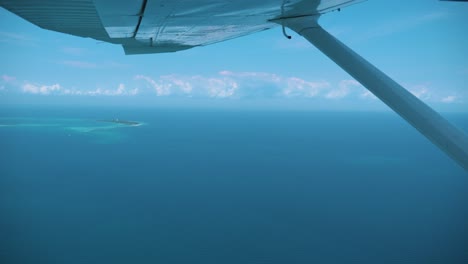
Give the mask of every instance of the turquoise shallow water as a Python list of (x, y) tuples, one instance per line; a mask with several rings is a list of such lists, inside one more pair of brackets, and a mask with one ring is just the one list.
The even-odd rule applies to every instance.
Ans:
[[(390, 113), (342, 113), (142, 109), (82, 108), (50, 109), (20, 108), (0, 111), (0, 162), (0, 257), (3, 263), (466, 263), (468, 238), (468, 175), (397, 116)], [(143, 126), (134, 127), (95, 122), (101, 119), (116, 118), (141, 121)], [(468, 115), (452, 114), (447, 117), (468, 131)]]
[(19, 131), (41, 132), (48, 131), (59, 135), (65, 133), (69, 136), (81, 135), (81, 137), (85, 135), (95, 140), (93, 142), (106, 143), (114, 143), (120, 141), (125, 134), (120, 130), (127, 128), (137, 127), (145, 124), (144, 123), (132, 124), (125, 124), (117, 122), (109, 122), (114, 119), (100, 120), (96, 120), (83, 118), (35, 117), (37, 118), (14, 117), (0, 117), (0, 129), (6, 130), (10, 130), (10, 132)]

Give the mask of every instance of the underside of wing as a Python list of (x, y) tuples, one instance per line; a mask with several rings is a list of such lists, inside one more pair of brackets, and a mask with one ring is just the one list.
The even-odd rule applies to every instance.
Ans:
[(94, 39), (122, 45), (126, 54), (134, 54), (172, 52), (210, 44), (238, 37), (279, 26), (271, 20), (287, 17), (308, 16), (316, 16), (361, 1), (358, 0), (206, 0), (41, 0), (0, 0), (2, 7), (43, 28), (83, 37), (89, 37)]

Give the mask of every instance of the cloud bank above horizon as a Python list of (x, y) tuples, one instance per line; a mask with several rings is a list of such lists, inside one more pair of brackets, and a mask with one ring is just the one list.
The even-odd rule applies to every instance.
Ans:
[[(155, 77), (139, 74), (135, 75), (131, 80), (123, 81), (112, 87), (97, 87), (89, 89), (72, 87), (68, 88), (58, 83), (42, 84), (25, 80), (21, 80), (16, 77), (3, 74), (0, 80), (0, 94), (6, 95), (11, 94), (25, 94), (41, 96), (146, 96), (174, 98), (238, 99), (246, 98), (263, 99), (273, 98), (278, 99), (306, 99), (311, 98), (336, 101), (349, 99), (368, 100), (376, 100), (377, 98), (354, 79), (344, 79), (337, 82), (332, 82), (325, 80), (307, 80), (292, 76), (282, 76), (277, 74), (264, 72), (237, 72), (224, 70), (210, 76), (198, 75), (184, 75), (174, 74)], [(463, 97), (446, 91), (438, 93), (427, 85), (408, 85), (410, 92), (422, 100), (447, 104), (464, 102)]]

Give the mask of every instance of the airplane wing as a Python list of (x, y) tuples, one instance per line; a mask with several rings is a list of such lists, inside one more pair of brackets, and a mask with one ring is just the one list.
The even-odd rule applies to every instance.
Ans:
[(363, 0), (186, 0), (129, 0), (125, 1), (107, 0), (0, 0), (1, 6), (40, 27), (46, 29), (83, 37), (88, 37), (98, 40), (122, 45), (126, 54), (158, 53), (178, 51), (198, 46), (206, 45), (246, 35), (278, 26), (273, 20), (283, 17), (319, 15)]

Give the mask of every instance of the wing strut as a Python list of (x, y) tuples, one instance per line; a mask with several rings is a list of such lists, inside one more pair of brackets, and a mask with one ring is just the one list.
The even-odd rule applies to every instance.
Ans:
[(318, 25), (317, 21), (317, 17), (305, 16), (306, 17), (283, 18), (275, 22), (282, 23), (304, 37), (371, 92), (402, 117), (420, 132), (458, 163), (468, 172), (468, 136), (461, 130), (457, 128), (435, 111), (381, 71), (345, 45)]

